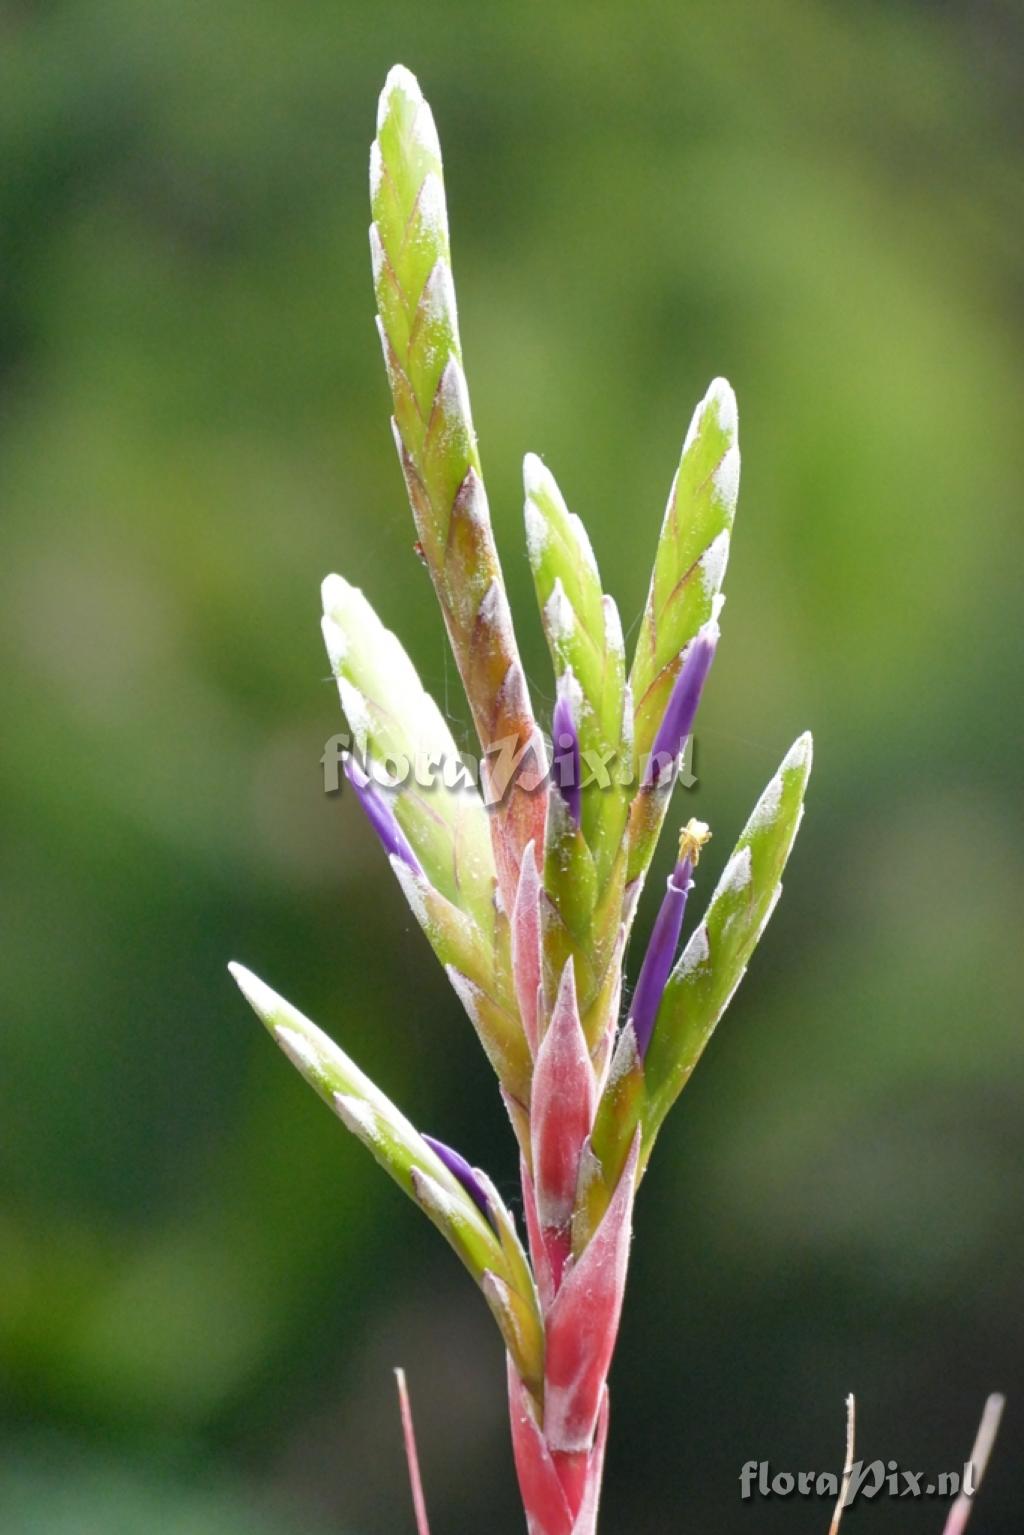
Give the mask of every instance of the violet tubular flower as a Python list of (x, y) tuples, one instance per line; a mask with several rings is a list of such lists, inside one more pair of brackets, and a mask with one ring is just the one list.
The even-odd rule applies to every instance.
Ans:
[(713, 661), (720, 635), (718, 623), (713, 617), (699, 630), (686, 650), (661, 723), (653, 742), (643, 787), (653, 788), (665, 778), (666, 762), (675, 763), (692, 731), (703, 690)]
[(650, 937), (633, 998), (629, 1019), (633, 1028), (639, 1057), (643, 1060), (649, 1046), (662, 997), (675, 960), (689, 891), (693, 886), (692, 873), (711, 834), (706, 824), (692, 818), (681, 834), (678, 860), (667, 881), (667, 889)]
[(423, 870), (388, 801), (350, 753), (346, 753), (343, 759), (344, 770), (372, 827), (389, 857), (397, 857), (414, 873), (422, 876)]
[(582, 808), (581, 758), (579, 738), (575, 722), (570, 691), (570, 682), (568, 676), (560, 685), (552, 719), (553, 753), (553, 771), (556, 784), (575, 826), (580, 827)]

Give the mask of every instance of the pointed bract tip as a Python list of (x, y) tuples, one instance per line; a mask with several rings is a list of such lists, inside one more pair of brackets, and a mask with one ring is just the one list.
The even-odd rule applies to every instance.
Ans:
[(574, 957), (570, 955), (566, 961), (561, 973), (557, 993), (556, 1006), (563, 1005), (575, 1006), (575, 964)]
[(523, 465), (523, 476), (524, 488), (527, 495), (533, 495), (545, 488), (550, 478), (550, 474), (541, 458), (533, 452), (529, 452), (524, 456)]
[(535, 490), (547, 472), (543, 466), (543, 460), (538, 453), (526, 453), (522, 462), (522, 480), (528, 491)]
[(403, 64), (394, 64), (389, 71), (379, 98), (378, 106), (377, 127), (381, 129), (390, 109), (392, 96), (396, 93), (403, 94), (416, 105), (424, 99), (416, 76)]
[(805, 731), (792, 745), (782, 763), (782, 770), (804, 769), (809, 772), (813, 761), (813, 737), (811, 731)]
[(279, 1009), (281, 1000), (275, 992), (246, 967), (236, 962), (230, 962), (227, 968), (243, 995), (261, 1019), (269, 1026), (273, 1027), (273, 1016)]
[(723, 377), (716, 377), (709, 386), (705, 398), (705, 405), (715, 404), (720, 429), (731, 436), (736, 434), (738, 424), (738, 408), (735, 394), (727, 379)]
[(333, 609), (344, 606), (356, 588), (338, 574), (332, 573), (325, 577), (321, 584), (321, 597), (323, 610), (325, 614), (329, 615)]

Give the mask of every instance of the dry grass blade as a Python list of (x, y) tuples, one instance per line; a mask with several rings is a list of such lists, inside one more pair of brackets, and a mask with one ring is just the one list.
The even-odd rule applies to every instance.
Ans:
[(414, 1511), (418, 1535), (430, 1535), (419, 1466), (411, 1408), (404, 1369), (398, 1367), (395, 1371), (404, 1440)]
[(998, 1430), (1006, 1398), (999, 1394), (993, 1393), (987, 1398), (969, 1461), (973, 1472), (971, 1493), (963, 1489), (950, 1509), (943, 1535), (961, 1535), (967, 1524), (973, 1505), (974, 1496), (979, 1488), (986, 1469)]
[(848, 1491), (852, 1475), (855, 1450), (855, 1397), (851, 1392), (846, 1399), (847, 1416), (846, 1451), (842, 1478), (830, 1528), (829, 1535), (837, 1535), (845, 1506)]

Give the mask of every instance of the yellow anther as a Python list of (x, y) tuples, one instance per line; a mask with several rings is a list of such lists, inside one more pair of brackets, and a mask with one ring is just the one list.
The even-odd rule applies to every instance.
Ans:
[(697, 819), (691, 819), (681, 831), (679, 842), (679, 861), (689, 858), (692, 867), (696, 867), (701, 851), (710, 839), (712, 834), (707, 824)]

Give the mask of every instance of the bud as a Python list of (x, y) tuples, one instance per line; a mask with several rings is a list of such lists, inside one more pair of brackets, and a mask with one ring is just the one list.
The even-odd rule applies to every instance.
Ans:
[(344, 770), (372, 827), (389, 856), (398, 858), (413, 872), (423, 876), (423, 870), (398, 822), (393, 810), (385, 797), (355, 760), (351, 753), (346, 753), (343, 758)]
[(580, 827), (582, 798), (580, 744), (575, 722), (571, 695), (572, 673), (568, 672), (559, 683), (558, 696), (552, 719), (553, 755), (553, 774), (555, 784), (561, 794), (575, 826)]
[(441, 1141), (421, 1131), (422, 1139), (436, 1154), (448, 1169), (457, 1179), (487, 1219), (491, 1220), (491, 1211), (488, 1197), (481, 1182), (467, 1160), (458, 1152)]
[(721, 634), (716, 619), (711, 619), (698, 632), (685, 651), (663, 718), (654, 739), (644, 779), (644, 787), (654, 787), (665, 777), (665, 761), (675, 764), (691, 733), (703, 690)]

